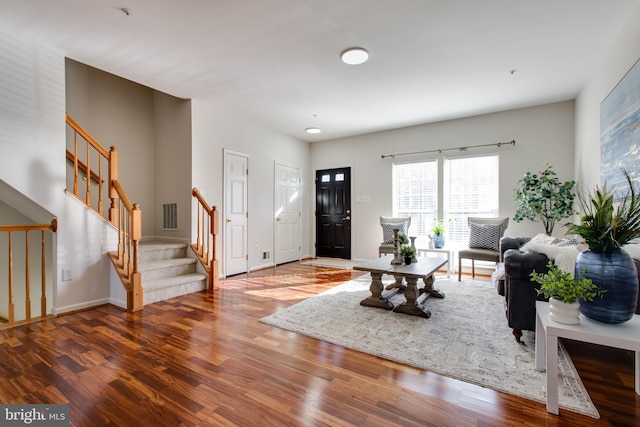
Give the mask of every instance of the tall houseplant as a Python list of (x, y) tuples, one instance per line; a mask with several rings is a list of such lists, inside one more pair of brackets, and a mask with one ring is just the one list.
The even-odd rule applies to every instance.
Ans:
[(576, 262), (576, 274), (586, 268), (587, 272), (581, 275), (592, 280), (596, 285), (608, 290), (602, 300), (581, 302), (581, 312), (586, 316), (605, 323), (621, 323), (630, 319), (635, 312), (638, 294), (638, 276), (632, 257), (623, 249), (624, 245), (635, 241), (640, 238), (640, 203), (635, 186), (628, 172), (622, 170), (628, 185), (628, 193), (616, 201), (612, 190), (605, 185), (601, 190), (598, 186), (592, 194), (579, 196), (582, 215), (578, 224), (567, 223), (567, 233), (581, 235), (589, 246), (589, 250), (578, 255)]
[(556, 222), (571, 216), (574, 212), (573, 207), (575, 196), (575, 181), (567, 181), (562, 184), (552, 166), (548, 165), (545, 170), (535, 174), (528, 172), (518, 181), (518, 185), (514, 190), (514, 197), (517, 209), (513, 219), (518, 222), (528, 219), (534, 221), (541, 221), (544, 227), (546, 235), (551, 235)]

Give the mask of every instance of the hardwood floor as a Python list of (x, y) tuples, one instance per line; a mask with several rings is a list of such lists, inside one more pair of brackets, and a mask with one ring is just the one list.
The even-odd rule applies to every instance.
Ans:
[(633, 356), (627, 352), (575, 343), (566, 346), (602, 418), (598, 420), (561, 410), (560, 416), (547, 414), (544, 405), (374, 357), (262, 324), (256, 320), (361, 274), (357, 272), (305, 266), (295, 263), (224, 280), (215, 295), (204, 292), (146, 306), (143, 312), (130, 314), (108, 305), (0, 332), (0, 403), (69, 403), (71, 425), (80, 426), (509, 426), (640, 426), (640, 397), (634, 393)]

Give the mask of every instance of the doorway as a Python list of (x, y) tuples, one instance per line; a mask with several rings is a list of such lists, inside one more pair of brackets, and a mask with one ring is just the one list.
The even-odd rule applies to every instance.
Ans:
[(240, 153), (224, 150), (224, 270), (224, 276), (228, 276), (248, 272), (248, 266), (248, 156)]
[(340, 168), (316, 171), (316, 256), (338, 258), (351, 259), (351, 222), (350, 167)]

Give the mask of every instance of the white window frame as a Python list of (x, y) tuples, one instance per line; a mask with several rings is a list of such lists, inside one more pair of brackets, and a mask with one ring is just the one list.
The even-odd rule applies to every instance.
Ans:
[[(412, 219), (409, 234), (413, 236), (418, 236), (417, 246), (426, 247), (427, 239), (436, 220), (442, 218), (445, 222), (447, 242), (453, 246), (465, 246), (468, 241), (469, 234), (468, 227), (468, 217), (497, 217), (499, 210), (499, 152), (485, 152), (484, 153), (449, 156), (439, 155), (435, 157), (417, 159), (405, 162), (394, 162), (393, 166), (392, 181), (393, 193), (392, 198), (393, 216), (404, 216), (411, 215)], [(485, 209), (470, 211), (454, 211), (446, 206), (450, 203), (451, 181), (451, 162), (480, 157), (493, 157), (495, 161), (495, 176), (492, 206), (488, 207), (485, 202)], [(435, 208), (430, 212), (426, 212), (420, 217), (414, 213), (400, 208), (397, 204), (398, 191), (397, 186), (401, 184), (396, 181), (396, 168), (408, 164), (424, 163), (425, 162), (435, 162), (437, 170), (436, 187), (436, 196), (437, 202)], [(471, 181), (473, 185), (478, 185), (478, 179)]]

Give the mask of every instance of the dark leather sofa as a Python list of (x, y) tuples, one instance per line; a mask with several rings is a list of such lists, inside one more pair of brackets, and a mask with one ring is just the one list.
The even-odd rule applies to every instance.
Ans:
[(535, 302), (540, 299), (544, 302), (545, 298), (536, 292), (540, 285), (531, 281), (530, 275), (534, 270), (541, 274), (548, 272), (548, 259), (546, 255), (535, 252), (521, 252), (520, 248), (531, 238), (521, 238), (503, 237), (500, 241), (500, 256), (504, 266), (505, 274), (504, 279), (498, 282), (498, 292), (505, 297), (504, 303), (506, 315), (509, 327), (512, 328), (514, 337), (520, 344), (523, 330), (535, 331), (536, 321), (536, 313)]
[[(535, 302), (539, 300), (544, 301), (544, 297), (536, 293), (540, 285), (531, 281), (530, 275), (534, 270), (541, 274), (548, 272), (548, 259), (546, 255), (531, 251), (523, 252), (519, 249), (531, 238), (521, 238), (503, 237), (500, 241), (500, 259), (504, 266), (505, 273), (504, 279), (497, 282), (497, 289), (499, 294), (505, 297), (504, 303), (508, 325), (513, 329), (513, 333), (517, 341), (521, 343), (522, 330), (535, 331), (536, 321), (536, 313)], [(640, 259), (634, 258), (636, 270), (640, 272)], [(640, 295), (639, 293), (636, 313), (640, 315)]]

